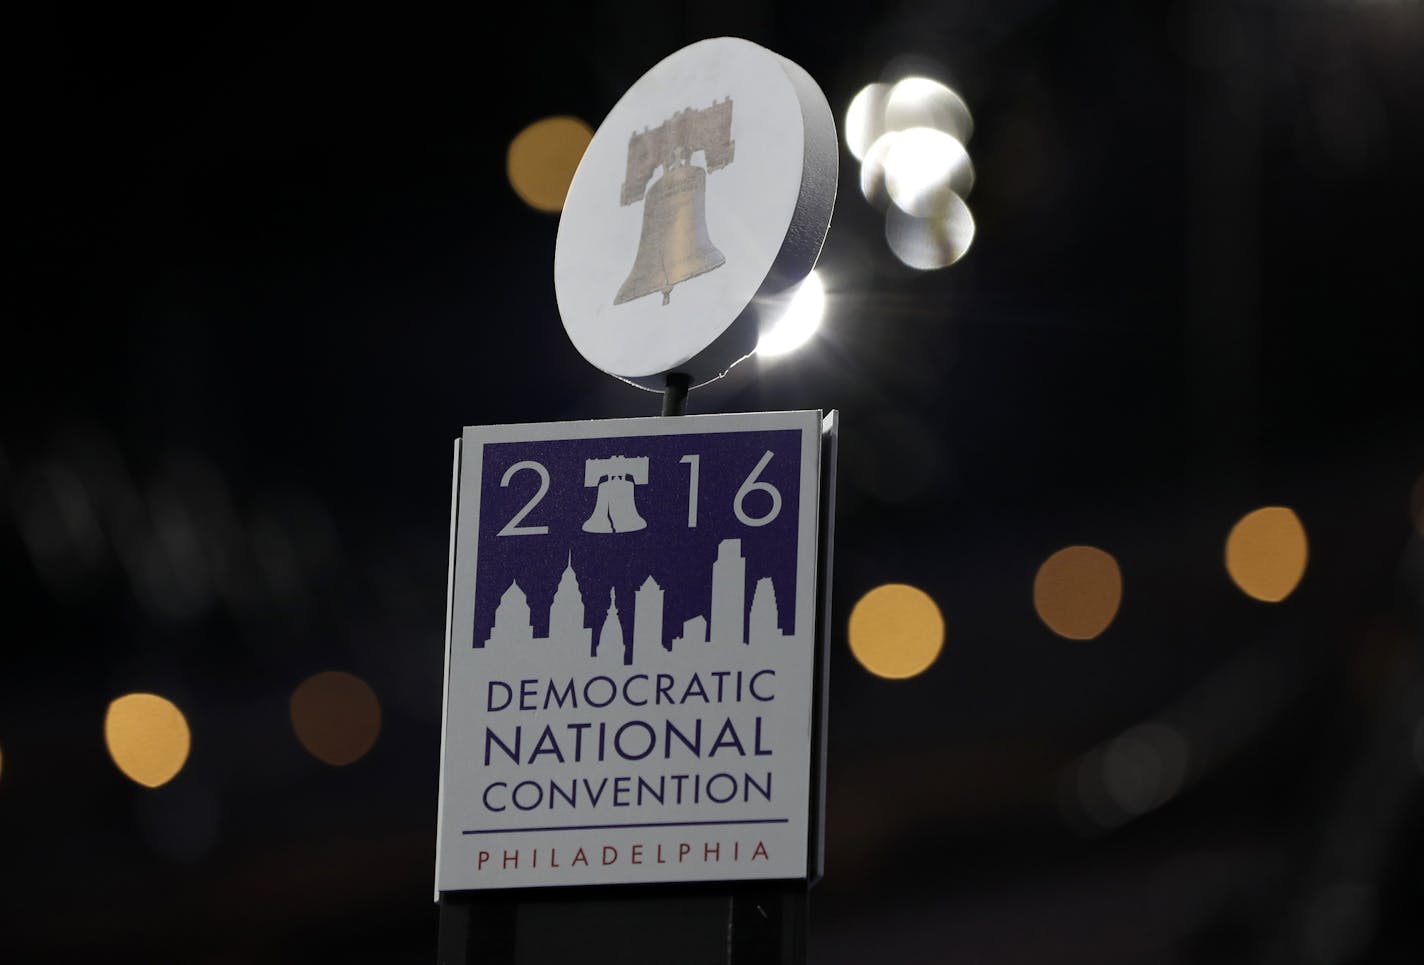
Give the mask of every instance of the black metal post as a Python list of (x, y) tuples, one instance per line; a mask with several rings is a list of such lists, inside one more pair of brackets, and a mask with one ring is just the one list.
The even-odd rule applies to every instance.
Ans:
[(665, 390), (663, 396), (661, 415), (666, 416), (680, 416), (685, 414), (687, 397), (689, 391), (690, 379), (685, 373), (670, 373), (667, 377)]

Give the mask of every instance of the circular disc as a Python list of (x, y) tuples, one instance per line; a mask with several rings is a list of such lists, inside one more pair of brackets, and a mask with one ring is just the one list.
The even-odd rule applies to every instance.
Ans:
[(833, 116), (824, 95), (807, 73), (794, 63), (747, 40), (720, 38), (698, 42), (670, 55), (637, 81), (607, 115), (584, 155), (570, 187), (559, 224), (554, 267), (557, 302), (568, 336), (582, 355), (600, 370), (646, 388), (661, 390), (669, 373), (686, 373), (694, 386), (714, 380), (755, 349), (761, 326), (757, 304), (781, 304), (774, 297), (799, 283), (813, 268), (828, 229), (836, 190), (838, 153)]

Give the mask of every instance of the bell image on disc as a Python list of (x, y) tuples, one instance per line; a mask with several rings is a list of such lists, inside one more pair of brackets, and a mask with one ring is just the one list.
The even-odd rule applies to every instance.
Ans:
[(668, 373), (684, 373), (694, 386), (716, 379), (755, 349), (761, 327), (774, 322), (784, 298), (813, 269), (830, 223), (838, 175), (838, 148), (832, 112), (822, 90), (801, 67), (770, 50), (740, 38), (716, 38), (695, 43), (662, 60), (632, 86), (603, 121), (576, 170), (559, 223), (554, 269), (557, 303), (568, 335), (581, 354), (599, 369), (644, 388), (663, 390)]

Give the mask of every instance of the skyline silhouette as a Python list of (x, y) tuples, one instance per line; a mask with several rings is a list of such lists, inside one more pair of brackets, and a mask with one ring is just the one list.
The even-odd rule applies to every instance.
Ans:
[(590, 621), (570, 549), (549, 609), (548, 636), (535, 636), (533, 615), (526, 588), (513, 578), (495, 608), (493, 624), (480, 649), (532, 648), (542, 644), (625, 667), (637, 661), (671, 657), (675, 649), (687, 645), (723, 647), (775, 643), (784, 639), (774, 581), (768, 576), (757, 579), (747, 607), (747, 563), (740, 538), (721, 539), (709, 570), (708, 609), (683, 618), (677, 634), (667, 635), (663, 588), (651, 573), (632, 591), (631, 637), (617, 602), (617, 585), (609, 587), (609, 606), (600, 614), (594, 607), (597, 635)]

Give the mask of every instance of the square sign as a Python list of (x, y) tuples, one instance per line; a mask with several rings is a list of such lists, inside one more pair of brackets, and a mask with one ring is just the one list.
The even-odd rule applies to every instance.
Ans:
[(466, 428), (458, 450), (447, 646), (436, 891), (633, 883), (806, 878), (813, 861), (813, 806), (821, 797), (815, 752), (818, 538), (822, 446), (820, 412), (806, 411)]

